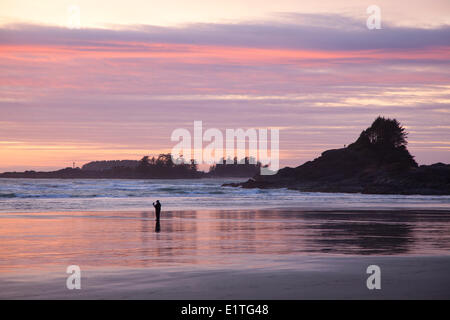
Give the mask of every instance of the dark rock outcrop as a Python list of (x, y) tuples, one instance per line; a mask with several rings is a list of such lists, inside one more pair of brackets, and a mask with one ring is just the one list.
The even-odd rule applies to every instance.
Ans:
[(322, 192), (336, 192), (378, 194), (413, 194), (436, 195), (450, 195), (450, 165), (439, 163), (427, 166), (423, 165), (419, 167), (406, 148), (406, 133), (396, 120), (378, 118), (369, 129), (363, 131), (357, 141), (345, 148), (325, 151), (321, 156), (295, 168), (287, 167), (279, 170), (277, 174), (270, 176), (257, 175), (243, 183), (224, 185), (229, 186), (248, 188), (286, 188), (303, 191)]

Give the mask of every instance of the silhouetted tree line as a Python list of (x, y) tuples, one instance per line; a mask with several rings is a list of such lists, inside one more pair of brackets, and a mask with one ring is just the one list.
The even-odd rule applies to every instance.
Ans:
[(7, 178), (39, 178), (82, 179), (99, 178), (122, 179), (150, 179), (154, 178), (177, 179), (202, 178), (206, 173), (198, 171), (197, 165), (191, 160), (190, 163), (173, 163), (172, 159), (170, 154), (161, 154), (157, 157), (152, 157), (144, 156), (137, 164), (125, 162), (117, 161), (117, 166), (110, 167), (116, 161), (96, 161), (94, 166), (88, 164), (82, 168), (67, 168), (50, 172), (38, 172), (34, 171), (16, 172), (7, 172), (0, 175), (0, 177)]
[(104, 170), (111, 169), (115, 167), (137, 167), (140, 161), (136, 160), (104, 160), (102, 161), (94, 161), (84, 164), (81, 169), (83, 170), (94, 171), (99, 171)]
[(216, 164), (210, 167), (208, 175), (214, 177), (251, 177), (260, 173), (261, 163), (257, 162), (254, 158), (245, 157), (244, 159), (238, 160), (236, 156), (234, 159), (230, 159), (226, 160), (222, 158), (221, 163)]
[(198, 171), (198, 167), (194, 160), (191, 160), (187, 163), (180, 161), (176, 163), (173, 162), (171, 154), (160, 154), (156, 159), (155, 157), (149, 158), (149, 156), (145, 156), (140, 160), (138, 165), (135, 170), (139, 177), (144, 178), (195, 178), (200, 177), (204, 174)]
[(210, 172), (206, 173), (198, 170), (198, 165), (192, 160), (185, 160), (181, 157), (174, 162), (170, 154), (161, 154), (155, 157), (144, 156), (140, 161), (132, 160), (123, 160), (95, 161), (84, 165), (82, 169), (78, 168), (65, 168), (57, 171), (45, 172), (28, 171), (22, 172), (7, 172), (0, 174), (1, 178), (48, 178), (71, 179), (93, 179), (97, 178), (114, 179), (182, 179), (213, 177), (250, 177), (258, 173), (261, 164), (247, 157), (239, 161), (235, 157), (232, 164), (226, 164), (225, 160), (218, 164), (211, 167)]

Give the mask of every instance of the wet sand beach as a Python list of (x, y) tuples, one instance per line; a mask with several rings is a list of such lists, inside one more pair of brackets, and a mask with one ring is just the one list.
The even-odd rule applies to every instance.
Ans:
[[(290, 209), (272, 209), (268, 210), (199, 210), (164, 212), (159, 226), (154, 222), (154, 211), (62, 212), (32, 213), (1, 213), (0, 218), (0, 233), (2, 240), (0, 251), (0, 298), (63, 299), (107, 299), (111, 298), (160, 299), (374, 299), (450, 298), (450, 283), (448, 273), (450, 266), (450, 212), (443, 210), (330, 210), (314, 211)], [(70, 265), (79, 265), (81, 270), (81, 290), (67, 290), (66, 285), (66, 268)], [(381, 290), (367, 290), (366, 283), (368, 276), (366, 270), (369, 265), (378, 265), (381, 269)]]

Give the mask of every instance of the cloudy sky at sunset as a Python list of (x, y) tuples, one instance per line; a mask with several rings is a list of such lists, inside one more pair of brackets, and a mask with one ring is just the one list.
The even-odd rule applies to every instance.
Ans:
[[(322, 151), (351, 143), (379, 115), (397, 118), (409, 131), (409, 149), (419, 163), (450, 162), (450, 0), (408, 1), (308, 1), (280, 0), (272, 2), (248, 0), (132, 1), (10, 1), (0, 0), (0, 171), (31, 169), (46, 170), (81, 164), (94, 160), (119, 159), (138, 159), (145, 155), (170, 151), (174, 144), (169, 138), (175, 128), (193, 129), (193, 120), (202, 120), (204, 128), (251, 128), (280, 127), (281, 165), (298, 165), (319, 155)], [(367, 7), (375, 3), (381, 8), (382, 30), (370, 30), (366, 27)], [(73, 5), (80, 10), (80, 28), (68, 28), (73, 17)]]

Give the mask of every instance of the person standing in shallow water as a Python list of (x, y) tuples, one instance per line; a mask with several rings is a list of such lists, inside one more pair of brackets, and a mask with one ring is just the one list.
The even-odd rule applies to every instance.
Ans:
[(161, 204), (158, 199), (156, 202), (153, 202), (153, 205), (155, 209), (156, 217), (156, 221), (159, 221), (160, 220)]

